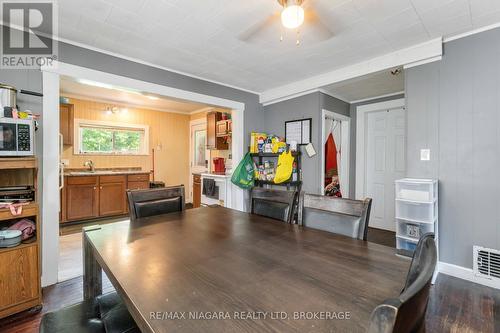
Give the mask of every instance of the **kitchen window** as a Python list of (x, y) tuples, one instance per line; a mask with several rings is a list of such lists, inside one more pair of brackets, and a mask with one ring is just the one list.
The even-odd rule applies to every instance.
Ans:
[(148, 126), (128, 124), (117, 124), (104, 122), (80, 120), (75, 120), (76, 125), (74, 130), (78, 131), (75, 136), (78, 142), (75, 145), (75, 154), (100, 155), (100, 154), (109, 155), (147, 155), (149, 151), (148, 144), (149, 130)]

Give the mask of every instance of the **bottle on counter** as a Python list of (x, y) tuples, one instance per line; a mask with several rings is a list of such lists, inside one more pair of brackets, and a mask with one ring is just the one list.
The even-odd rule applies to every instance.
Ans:
[(292, 167), (292, 180), (293, 182), (297, 182), (298, 180), (297, 163), (298, 162), (294, 161)]

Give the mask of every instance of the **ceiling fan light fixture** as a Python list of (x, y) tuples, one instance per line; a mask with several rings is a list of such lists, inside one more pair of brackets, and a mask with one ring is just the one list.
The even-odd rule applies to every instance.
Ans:
[(303, 24), (304, 20), (304, 9), (299, 5), (294, 4), (294, 5), (287, 6), (282, 10), (281, 15), (281, 19), (282, 25), (286, 28), (291, 29), (295, 29), (299, 27)]

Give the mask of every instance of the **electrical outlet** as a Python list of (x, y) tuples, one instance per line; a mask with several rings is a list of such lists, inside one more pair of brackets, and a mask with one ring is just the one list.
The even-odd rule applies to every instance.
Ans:
[(421, 149), (420, 152), (420, 160), (423, 161), (429, 161), (430, 159), (430, 149)]

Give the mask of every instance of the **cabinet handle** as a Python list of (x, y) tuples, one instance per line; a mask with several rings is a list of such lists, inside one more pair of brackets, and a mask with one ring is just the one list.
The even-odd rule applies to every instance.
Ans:
[(102, 185), (101, 187), (100, 185), (100, 189), (103, 189)]
[(98, 188), (94, 186), (93, 189), (96, 190)]

